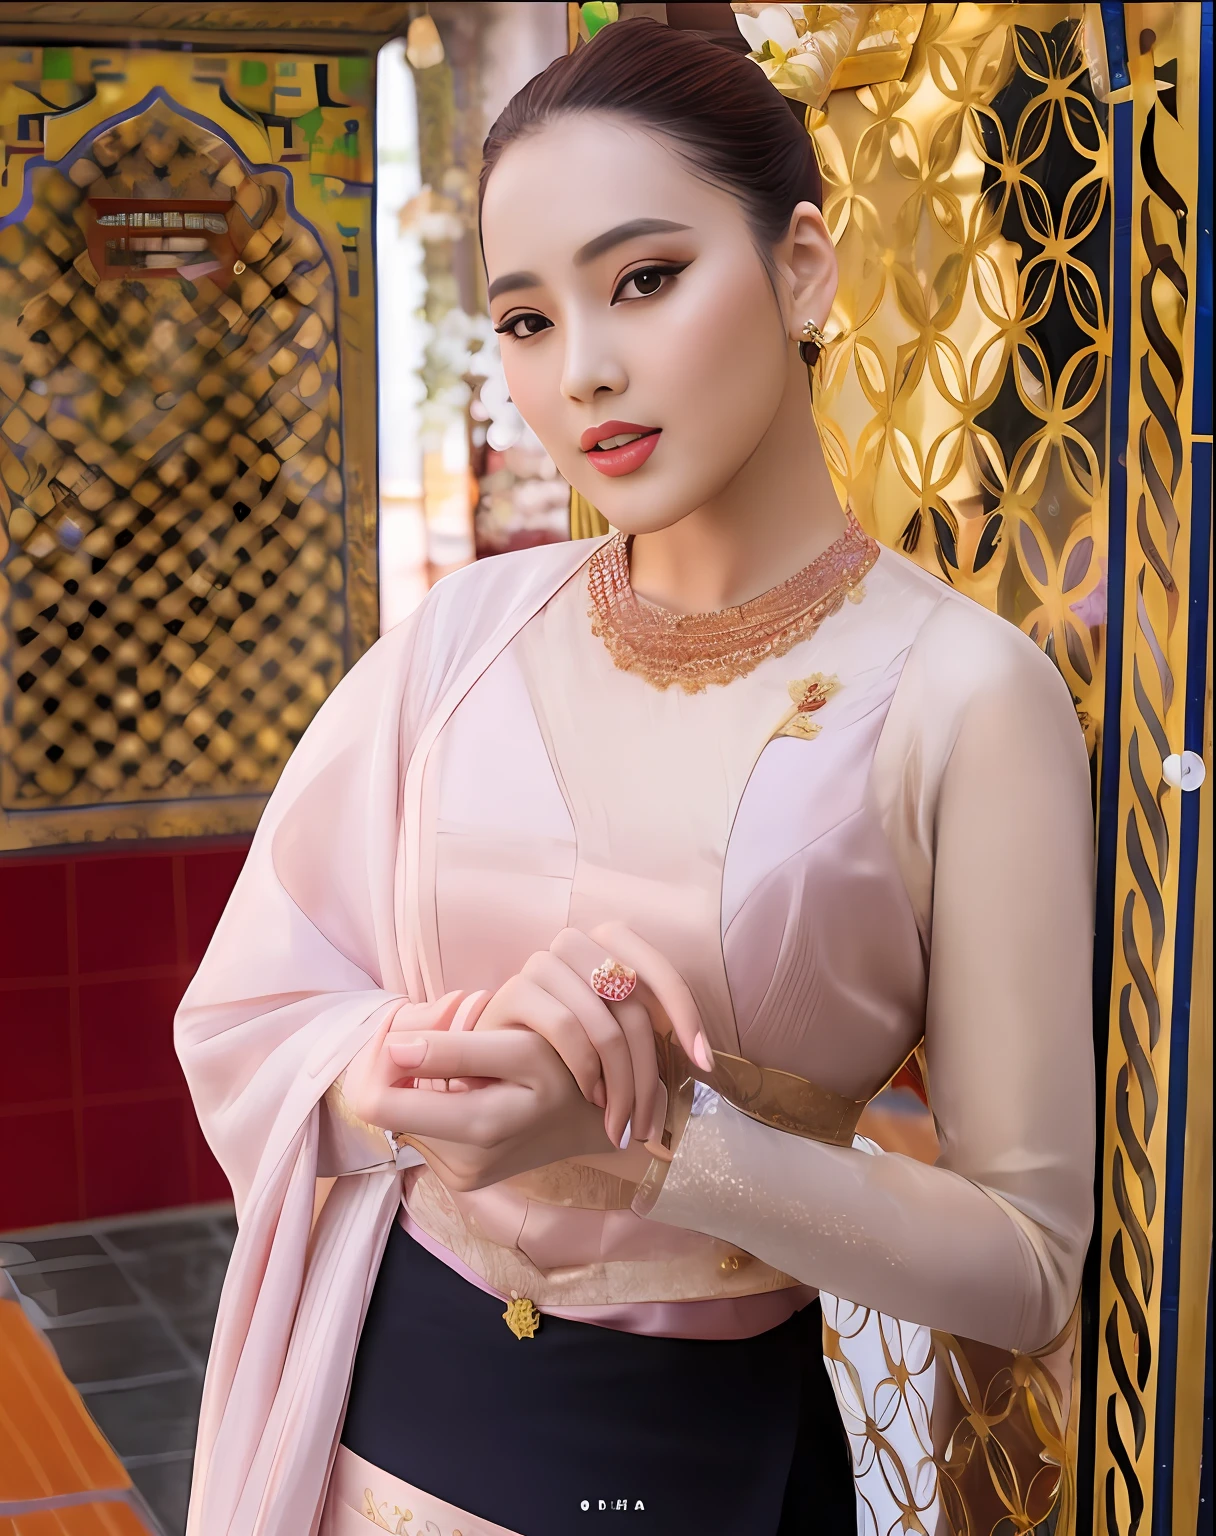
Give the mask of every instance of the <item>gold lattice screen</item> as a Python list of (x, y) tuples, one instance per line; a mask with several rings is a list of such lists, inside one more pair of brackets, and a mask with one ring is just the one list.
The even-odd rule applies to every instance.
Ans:
[[(6, 436), (13, 451), (10, 526), (15, 549), (8, 568), (14, 690), (1, 791), (8, 811), (205, 790), (269, 792), (292, 744), (343, 669), (342, 493), (333, 279), (314, 236), (293, 221), (272, 185), (260, 185), (219, 140), (156, 107), (103, 134), (65, 173), (48, 167), (33, 175), (31, 212), (12, 231), (0, 332)], [(168, 197), (226, 186), (255, 219), (240, 249), (243, 269), (228, 291), (205, 279), (99, 281), (80, 228), (84, 192), (104, 177), (108, 194), (132, 193), (149, 181)]]
[(844, 493), (877, 536), (1019, 625), (1050, 653), (1069, 683), (1092, 748), (1101, 714), (1105, 577), (1105, 476), (1112, 167), (1105, 106), (1095, 101), (1078, 16), (1070, 6), (986, 8), (984, 17), (951, 14), (959, 8), (930, 6), (904, 77), (835, 93), (812, 128), (824, 175), (825, 211), (845, 276), (828, 331), (842, 338), (827, 350), (816, 385), (816, 413), (828, 461)]
[[(129, 54), (82, 48), (0, 49), (0, 67), (30, 79), (10, 92), (0, 204), (0, 501), (6, 550), (0, 576), (3, 633), (0, 846), (249, 828), (305, 726), (348, 666), (375, 635), (374, 504), (364, 467), (375, 462), (370, 273), (370, 74), (365, 60)], [(224, 232), (225, 262), (173, 251), (206, 244), (183, 225), (189, 218)], [(119, 247), (130, 272), (100, 276), (93, 256)], [(127, 107), (102, 113), (102, 81)], [(74, 111), (47, 112), (45, 97)], [(36, 104), (40, 117), (11, 110)]]

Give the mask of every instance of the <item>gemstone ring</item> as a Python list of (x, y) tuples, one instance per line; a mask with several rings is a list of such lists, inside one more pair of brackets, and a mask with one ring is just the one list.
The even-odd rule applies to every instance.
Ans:
[(600, 997), (609, 1002), (622, 1002), (630, 996), (636, 986), (637, 974), (633, 969), (608, 956), (591, 974), (590, 985)]

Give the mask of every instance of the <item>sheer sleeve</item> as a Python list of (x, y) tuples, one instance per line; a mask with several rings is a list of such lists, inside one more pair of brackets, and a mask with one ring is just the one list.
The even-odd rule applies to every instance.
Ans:
[[(1067, 690), (1053, 664), (1013, 627), (953, 597), (941, 622), (930, 620), (924, 647), (940, 652), (941, 667), (917, 660), (922, 676), (938, 673), (938, 688), (919, 690), (922, 739), (909, 742), (909, 774), (939, 760), (926, 818), (932, 861), (929, 976), (925, 1028), (928, 1086), (943, 1153), (932, 1168), (897, 1154), (875, 1157), (771, 1129), (720, 1101), (688, 1120), (662, 1183), (653, 1178), (635, 1207), (657, 1220), (723, 1237), (803, 1282), (888, 1314), (1005, 1348), (1033, 1351), (1058, 1335), (1073, 1309), (1092, 1218), (1094, 1087), (1090, 983), (1093, 927), (1092, 822), (1087, 755)], [(924, 785), (905, 797), (924, 808)]]

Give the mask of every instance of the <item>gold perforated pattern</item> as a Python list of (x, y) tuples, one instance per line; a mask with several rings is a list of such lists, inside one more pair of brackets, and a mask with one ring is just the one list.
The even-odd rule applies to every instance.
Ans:
[[(7, 711), (0, 804), (14, 810), (268, 791), (310, 718), (345, 669), (343, 490), (333, 275), (316, 238), (291, 215), (279, 173), (251, 174), (225, 143), (159, 104), (112, 127), (64, 167), (33, 170), (29, 211), (0, 234), (0, 489), (13, 546), (8, 560)], [(86, 250), (87, 197), (215, 198), (225, 211), (240, 260), (233, 273), (100, 282)]]

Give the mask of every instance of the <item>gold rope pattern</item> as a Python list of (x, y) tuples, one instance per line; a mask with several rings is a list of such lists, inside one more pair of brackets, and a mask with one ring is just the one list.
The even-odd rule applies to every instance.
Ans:
[(1133, 100), (1131, 400), (1128, 422), (1127, 572), (1124, 598), (1123, 725), (1110, 1034), (1106, 1070), (1106, 1145), (1103, 1152), (1102, 1262), (1094, 1503), (1096, 1527), (1111, 1536), (1133, 1536), (1148, 1529), (1153, 1491), (1161, 1294), (1169, 1059), (1181, 798), (1164, 780), (1161, 764), (1182, 741), (1182, 682), (1186, 674), (1186, 596), (1190, 501), (1189, 386), (1193, 364), (1194, 241), (1187, 228), (1195, 195), (1200, 27), (1199, 8), (1132, 5), (1125, 8)]

